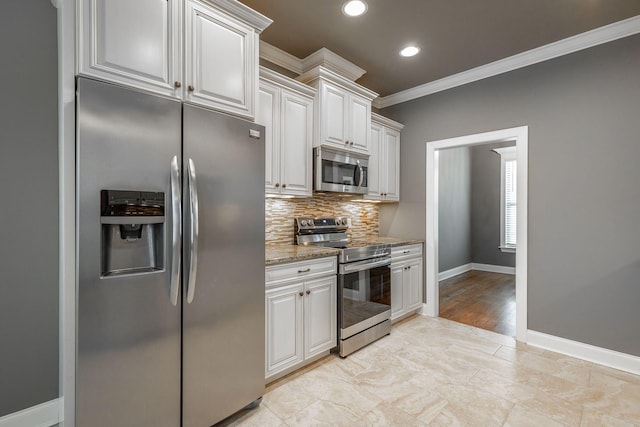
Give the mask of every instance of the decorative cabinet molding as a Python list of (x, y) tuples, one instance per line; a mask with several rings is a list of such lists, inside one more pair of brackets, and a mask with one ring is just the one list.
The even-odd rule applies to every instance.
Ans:
[(318, 66), (298, 77), (297, 80), (310, 85), (317, 89), (315, 121), (314, 146), (329, 146), (339, 150), (369, 155), (370, 149), (371, 102), (379, 95), (329, 70), (322, 66)]
[(140, 0), (133, 2), (125, 0), (79, 0), (78, 45), (78, 73), (175, 98), (250, 119), (254, 118), (258, 76), (258, 35), (272, 21), (238, 2), (227, 0)]
[(423, 273), (422, 244), (396, 247), (392, 249), (391, 276), (391, 320), (394, 321), (405, 317), (414, 313), (421, 308), (422, 304), (423, 286)]
[(329, 353), (337, 344), (337, 260), (335, 256), (305, 261), (266, 267), (266, 282), (265, 305), (266, 320), (265, 325), (266, 341), (265, 377), (267, 381), (271, 381), (305, 365)]
[(265, 68), (260, 67), (259, 101), (255, 120), (266, 127), (265, 150), (265, 182), (267, 194), (282, 195), (290, 195), (303, 197), (312, 195), (312, 148), (314, 101), (316, 90)]
[(400, 131), (403, 127), (403, 125), (379, 115), (375, 113), (371, 114), (372, 119), (370, 135), (371, 135), (371, 155), (369, 159), (369, 189), (368, 193), (364, 198), (368, 200), (378, 200), (384, 202), (398, 202), (400, 197), (399, 185), (400, 159)]

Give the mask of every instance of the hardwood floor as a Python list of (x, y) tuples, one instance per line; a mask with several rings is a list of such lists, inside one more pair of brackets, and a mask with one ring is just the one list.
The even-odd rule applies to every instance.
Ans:
[(439, 285), (440, 307), (440, 317), (513, 337), (515, 336), (515, 316), (516, 312), (515, 293), (515, 275), (488, 272), (472, 270), (457, 276), (441, 281)]

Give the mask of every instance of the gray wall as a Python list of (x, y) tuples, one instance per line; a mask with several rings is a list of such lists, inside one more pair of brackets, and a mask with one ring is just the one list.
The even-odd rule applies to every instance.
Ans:
[(536, 331), (640, 356), (640, 196), (638, 184), (640, 180), (640, 36), (637, 35), (385, 109), (382, 113), (404, 124), (401, 152), (401, 201), (398, 206), (381, 206), (381, 232), (385, 235), (425, 237), (425, 141), (435, 140), (525, 125), (529, 125), (529, 154), (528, 328)]
[(439, 218), (439, 237), (438, 241), (439, 267), (440, 272), (473, 262), (471, 250), (471, 162), (470, 150), (467, 146), (452, 149), (440, 150), (439, 155), (438, 196)]
[(473, 263), (515, 267), (515, 254), (503, 252), (499, 249), (500, 241), (500, 206), (501, 190), (500, 186), (501, 174), (501, 156), (492, 150), (499, 147), (513, 146), (514, 142), (503, 142), (501, 143), (485, 144), (471, 147), (471, 220), (471, 258)]
[(0, 246), (0, 395), (0, 417), (58, 397), (58, 186), (57, 141), (57, 61), (56, 10), (48, 0), (3, 0), (0, 16), (0, 53), (2, 60), (0, 79), (3, 83), (2, 100), (0, 104), (0, 180), (2, 184), (2, 201), (0, 215), (3, 228)]

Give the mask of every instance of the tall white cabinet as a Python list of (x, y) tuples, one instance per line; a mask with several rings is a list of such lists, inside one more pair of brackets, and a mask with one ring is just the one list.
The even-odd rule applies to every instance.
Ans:
[(318, 66), (296, 78), (296, 79), (317, 89), (315, 121), (314, 146), (327, 146), (344, 151), (367, 155), (371, 154), (370, 143), (371, 111), (371, 102), (379, 95), (322, 66)]
[(367, 195), (364, 198), (368, 200), (377, 200), (383, 202), (398, 202), (400, 198), (400, 132), (404, 125), (374, 113), (371, 113), (372, 118), (370, 130), (371, 148), (371, 155), (369, 159), (368, 179), (369, 187)]
[(265, 189), (267, 194), (307, 197), (312, 196), (312, 149), (314, 102), (316, 90), (263, 67), (260, 67), (260, 81), (256, 121), (266, 127), (265, 148)]
[(271, 23), (269, 19), (236, 1), (225, 0), (78, 0), (78, 73), (202, 105), (249, 119), (254, 119), (258, 76), (258, 34)]

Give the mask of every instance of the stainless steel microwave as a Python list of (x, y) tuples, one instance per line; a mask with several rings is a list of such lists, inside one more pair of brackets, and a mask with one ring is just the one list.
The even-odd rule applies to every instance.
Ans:
[(314, 150), (314, 190), (318, 191), (335, 192), (357, 194), (367, 194), (368, 190), (368, 161), (367, 157), (351, 153), (343, 152), (325, 147), (316, 147)]

